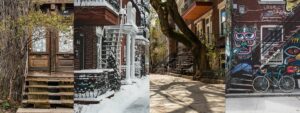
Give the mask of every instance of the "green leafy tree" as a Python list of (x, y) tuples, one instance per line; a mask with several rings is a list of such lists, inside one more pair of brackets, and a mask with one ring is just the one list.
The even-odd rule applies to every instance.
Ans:
[(157, 18), (152, 18), (152, 23), (150, 29), (150, 51), (151, 49), (150, 58), (151, 66), (151, 71), (155, 71), (154, 66), (159, 65), (157, 64), (164, 61), (168, 54), (168, 50), (167, 49), (168, 47), (167, 42), (168, 44), (166, 36), (162, 33), (160, 28), (159, 21)]

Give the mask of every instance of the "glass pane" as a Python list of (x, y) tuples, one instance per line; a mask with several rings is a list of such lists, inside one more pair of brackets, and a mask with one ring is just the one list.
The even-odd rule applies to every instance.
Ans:
[(60, 31), (59, 34), (59, 52), (69, 53), (73, 53), (73, 31), (71, 27), (66, 31)]
[(35, 28), (34, 32), (33, 30), (32, 39), (32, 52), (46, 52), (46, 40), (45, 35), (46, 37), (46, 31), (44, 27), (37, 27), (39, 28)]

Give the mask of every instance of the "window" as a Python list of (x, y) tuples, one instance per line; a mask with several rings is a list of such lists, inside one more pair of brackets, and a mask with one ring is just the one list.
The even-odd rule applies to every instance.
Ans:
[(201, 38), (202, 35), (203, 37), (203, 26), (202, 28), (203, 25), (201, 20), (198, 24), (197, 22), (197, 30), (196, 35)]
[(272, 53), (275, 55), (272, 59), (271, 58), (268, 64), (281, 64), (283, 61), (283, 52), (281, 51), (278, 53), (274, 54), (274, 52), (278, 50), (274, 50), (274, 47), (278, 46), (282, 40), (283, 38), (283, 31), (282, 26), (272, 25), (261, 26), (261, 43), (262, 41), (261, 50), (261, 58), (262, 60), (265, 56), (269, 56), (270, 54), (269, 55), (270, 51)]
[(212, 40), (211, 37), (212, 39), (211, 35), (211, 31), (210, 22), (210, 18), (207, 18), (205, 21), (205, 32), (207, 43), (210, 44), (212, 43)]
[(46, 29), (43, 27), (38, 27), (34, 29), (32, 35), (32, 52), (46, 52)]
[(59, 52), (66, 53), (73, 53), (73, 31), (71, 26), (67, 31), (62, 32), (61, 30), (59, 33)]
[(222, 9), (220, 13), (220, 32), (221, 36), (225, 36), (227, 34), (227, 30), (226, 21), (227, 20), (226, 17), (227, 16), (226, 13), (225, 9)]

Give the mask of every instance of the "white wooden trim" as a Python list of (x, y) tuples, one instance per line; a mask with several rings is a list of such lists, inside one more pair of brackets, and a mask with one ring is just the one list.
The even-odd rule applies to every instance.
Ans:
[[(218, 17), (219, 15), (219, 35), (220, 33), (219, 37), (221, 34), (221, 30), (222, 32), (221, 25), (221, 18), (222, 20), (221, 16), (221, 12), (224, 8), (225, 10), (225, 0), (222, 1), (222, 2), (218, 4), (219, 13)], [(228, 16), (227, 12), (226, 11), (226, 16)]]
[(218, 4), (218, 9), (221, 9), (225, 8), (225, 4), (227, 4), (225, 2), (227, 1), (223, 0), (222, 2)]

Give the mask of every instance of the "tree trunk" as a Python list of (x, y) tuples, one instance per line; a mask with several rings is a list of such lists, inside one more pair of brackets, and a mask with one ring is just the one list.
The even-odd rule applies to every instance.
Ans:
[(192, 51), (194, 59), (195, 73), (193, 77), (194, 80), (200, 80), (204, 73), (202, 73), (206, 70), (210, 70), (209, 64), (209, 60), (206, 59), (208, 59), (206, 53), (207, 55), (207, 50), (199, 45), (200, 46), (198, 46)]
[[(203, 71), (208, 70), (210, 70), (209, 63), (209, 61), (207, 57), (208, 48), (201, 42), (200, 38), (196, 36), (186, 24), (182, 17), (181, 16), (178, 11), (178, 8), (176, 3), (175, 0), (166, 0), (166, 2), (164, 2), (160, 0), (150, 0), (150, 2), (153, 7), (157, 13), (159, 18), (162, 31), (167, 37), (175, 40), (185, 45), (186, 47), (191, 49), (194, 58), (195, 74), (193, 78), (199, 80), (203, 74)], [(173, 22), (176, 24), (181, 32), (176, 31), (173, 26), (172, 24)]]
[(26, 59), (25, 54), (27, 53), (27, 49), (26, 49), (28, 33), (27, 30), (21, 29), (17, 22), (20, 16), (26, 15), (28, 13), (30, 0), (2, 0), (0, 3), (0, 15), (1, 19), (0, 41), (0, 95), (0, 99), (4, 100), (8, 100), (10, 103), (14, 103), (22, 101), (22, 95), (23, 87), (25, 79), (24, 75), (26, 63)]

